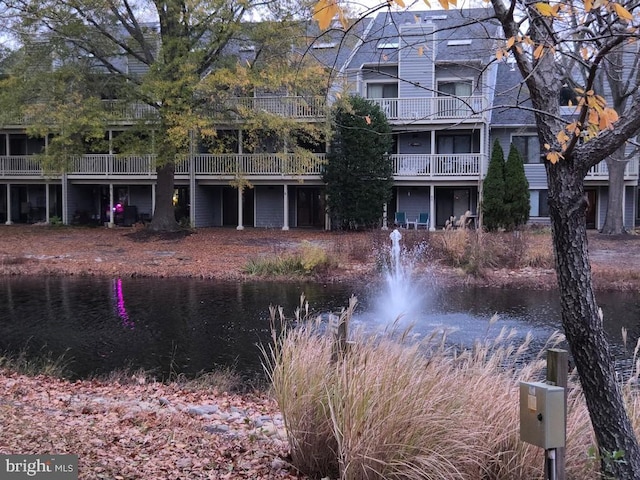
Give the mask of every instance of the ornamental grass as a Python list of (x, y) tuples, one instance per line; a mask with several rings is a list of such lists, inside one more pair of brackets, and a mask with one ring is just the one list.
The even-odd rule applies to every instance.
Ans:
[[(263, 349), (266, 369), (284, 419), (294, 466), (309, 477), (351, 480), (394, 479), (481, 479), (543, 479), (544, 453), (542, 449), (520, 441), (519, 422), (519, 381), (542, 381), (545, 371), (544, 353), (561, 341), (561, 334), (553, 335), (538, 355), (530, 353), (531, 335), (521, 344), (514, 343), (514, 331), (503, 330), (493, 339), (476, 342), (471, 348), (455, 348), (442, 332), (418, 339), (408, 330), (401, 331), (394, 327), (380, 333), (352, 331), (344, 352), (337, 356), (332, 328), (319, 318), (310, 320), (307, 305), (295, 312), (295, 327), (290, 327), (281, 309), (272, 309), (273, 343)], [(589, 418), (579, 387), (572, 377), (568, 397), (568, 410), (566, 468), (568, 479), (582, 480), (599, 478), (599, 462), (590, 455), (594, 444)], [(340, 314), (340, 321), (350, 323), (356, 303), (353, 298), (349, 306)], [(631, 414), (637, 419), (638, 397), (627, 388)]]

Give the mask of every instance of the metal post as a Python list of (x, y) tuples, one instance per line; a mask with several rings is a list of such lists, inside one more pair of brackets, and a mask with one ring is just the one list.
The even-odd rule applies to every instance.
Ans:
[[(566, 433), (566, 418), (567, 396), (568, 374), (568, 351), (560, 349), (549, 349), (547, 353), (547, 373), (546, 378), (548, 383), (564, 388), (564, 412), (565, 410), (564, 427)], [(566, 449), (564, 447), (555, 449), (553, 459), (548, 456), (545, 460), (548, 467), (552, 460), (555, 467), (552, 477), (546, 476), (545, 478), (549, 480), (566, 480), (565, 463)], [(546, 467), (545, 472), (550, 470)]]

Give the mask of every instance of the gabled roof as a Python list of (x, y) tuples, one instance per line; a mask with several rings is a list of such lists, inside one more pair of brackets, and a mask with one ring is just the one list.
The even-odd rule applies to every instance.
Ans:
[(436, 53), (435, 63), (455, 62), (459, 63), (480, 62), (487, 63), (492, 55), (499, 25), (496, 20), (492, 19), (493, 11), (487, 8), (474, 8), (476, 9), (414, 11), (393, 12), (389, 11), (381, 12), (376, 16), (362, 45), (349, 63), (348, 69), (357, 69), (364, 65), (395, 65), (398, 61), (399, 33), (405, 36), (410, 32), (419, 36), (428, 37), (433, 28), (435, 34), (434, 38), (437, 44), (434, 49)]
[(493, 104), (492, 118), (491, 123), (492, 127), (505, 126), (510, 126), (535, 125), (535, 118), (533, 112), (528, 89), (517, 66), (511, 61), (508, 61), (499, 63), (497, 74)]

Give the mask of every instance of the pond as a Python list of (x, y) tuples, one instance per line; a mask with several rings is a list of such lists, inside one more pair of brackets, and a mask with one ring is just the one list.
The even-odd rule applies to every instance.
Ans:
[[(383, 285), (357, 286), (343, 284), (283, 283), (273, 282), (231, 283), (189, 279), (30, 277), (0, 277), (0, 351), (16, 354), (23, 352), (30, 356), (49, 354), (54, 358), (63, 356), (73, 377), (80, 378), (107, 373), (114, 370), (142, 368), (162, 378), (179, 373), (190, 375), (228, 365), (248, 377), (262, 375), (261, 356), (257, 345), (269, 342), (269, 305), (280, 305), (291, 315), (304, 294), (315, 312), (340, 311), (354, 294), (359, 300), (354, 323), (370, 330), (388, 327), (393, 319), (380, 312), (380, 304), (390, 303)], [(517, 328), (519, 339), (532, 331), (539, 347), (560, 324), (559, 303), (555, 292), (476, 288), (441, 288), (414, 282), (419, 300), (403, 318), (407, 324), (412, 324), (416, 334), (425, 334), (437, 329), (448, 329), (450, 342), (468, 345), (475, 340), (495, 336), (502, 326)], [(621, 343), (621, 328), (626, 327), (633, 342), (640, 334), (640, 295), (626, 293), (599, 294), (598, 299), (604, 312), (607, 333), (616, 346), (617, 355), (625, 356)], [(500, 319), (491, 327), (488, 322), (495, 313)]]

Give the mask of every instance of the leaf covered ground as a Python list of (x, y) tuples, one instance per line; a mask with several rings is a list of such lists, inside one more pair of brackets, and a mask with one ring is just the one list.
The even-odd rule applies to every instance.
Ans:
[(287, 446), (283, 434), (267, 420), (277, 415), (276, 405), (269, 397), (260, 395), (231, 395), (207, 389), (185, 389), (176, 384), (162, 384), (135, 378), (125, 384), (93, 380), (71, 382), (44, 376), (30, 377), (0, 370), (0, 414), (2, 429), (0, 437), (0, 452), (12, 454), (78, 454), (80, 479), (286, 479), (299, 478), (287, 462)]

